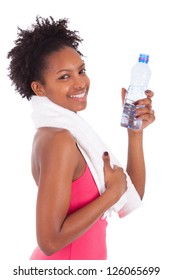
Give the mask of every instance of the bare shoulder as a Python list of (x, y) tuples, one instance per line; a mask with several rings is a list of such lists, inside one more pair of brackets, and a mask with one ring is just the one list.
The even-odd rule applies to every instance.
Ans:
[(39, 171), (40, 169), (45, 170), (51, 169), (50, 172), (54, 169), (59, 169), (60, 166), (70, 165), (71, 169), (75, 170), (78, 164), (78, 152), (75, 141), (72, 135), (69, 131), (64, 129), (50, 128), (40, 128), (36, 133), (33, 141), (32, 156), (32, 169), (33, 175), (36, 181), (38, 181), (38, 177), (40, 177)]
[(35, 152), (43, 152), (54, 150), (54, 149), (66, 147), (67, 149), (70, 148), (75, 147), (76, 145), (75, 141), (72, 135), (68, 130), (56, 128), (40, 128), (36, 133), (33, 142), (33, 150), (35, 150)]
[(43, 140), (43, 137), (48, 140), (52, 140), (56, 137), (58, 137), (73, 138), (72, 134), (67, 130), (66, 129), (54, 128), (44, 127), (46, 128), (42, 127), (44, 128), (39, 128), (36, 133), (34, 139), (35, 140), (40, 139), (40, 136)]

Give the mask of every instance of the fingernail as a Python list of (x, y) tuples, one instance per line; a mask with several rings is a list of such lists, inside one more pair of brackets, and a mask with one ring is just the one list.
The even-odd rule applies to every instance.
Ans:
[(104, 153), (104, 156), (108, 156), (108, 152), (106, 150)]

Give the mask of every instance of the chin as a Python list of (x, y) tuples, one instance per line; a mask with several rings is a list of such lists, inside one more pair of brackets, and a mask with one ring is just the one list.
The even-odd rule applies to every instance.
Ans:
[(75, 111), (78, 112), (85, 110), (87, 106), (87, 104), (84, 105), (77, 108), (76, 109)]
[(79, 112), (85, 110), (87, 106), (87, 103), (82, 103), (84, 104), (81, 104), (77, 106), (72, 106), (68, 108), (70, 110), (75, 112)]

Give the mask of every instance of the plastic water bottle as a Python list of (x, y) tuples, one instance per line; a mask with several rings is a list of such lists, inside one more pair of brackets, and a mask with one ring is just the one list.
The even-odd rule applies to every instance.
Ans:
[(144, 106), (137, 106), (135, 105), (135, 101), (146, 97), (145, 92), (145, 91), (148, 87), (148, 85), (151, 75), (151, 71), (148, 65), (149, 57), (149, 55), (144, 54), (140, 54), (138, 61), (132, 68), (131, 71), (130, 84), (126, 94), (124, 103), (122, 116), (121, 119), (121, 126), (135, 130), (139, 130), (141, 128), (142, 124), (142, 120), (138, 118), (135, 117), (135, 113), (136, 109)]

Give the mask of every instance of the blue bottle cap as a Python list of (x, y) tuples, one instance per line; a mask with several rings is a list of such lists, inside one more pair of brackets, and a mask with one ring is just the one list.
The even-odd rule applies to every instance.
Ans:
[(145, 54), (140, 54), (138, 61), (138, 62), (147, 63), (148, 63), (149, 59), (149, 55)]

